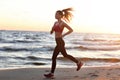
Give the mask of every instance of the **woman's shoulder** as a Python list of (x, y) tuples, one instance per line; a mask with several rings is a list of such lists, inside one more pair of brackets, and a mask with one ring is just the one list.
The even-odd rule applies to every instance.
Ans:
[(53, 23), (56, 24), (58, 22), (56, 21)]
[(62, 26), (63, 25), (64, 25), (68, 24), (64, 21), (61, 21)]
[(64, 21), (63, 21), (60, 23), (64, 26), (69, 25)]

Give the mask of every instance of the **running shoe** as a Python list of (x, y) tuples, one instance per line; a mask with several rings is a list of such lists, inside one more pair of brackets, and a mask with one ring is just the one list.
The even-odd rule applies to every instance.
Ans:
[(51, 73), (47, 74), (45, 74), (43, 75), (47, 78), (54, 78), (54, 75)]
[(78, 62), (77, 65), (77, 70), (78, 72), (81, 68), (83, 64), (82, 62)]

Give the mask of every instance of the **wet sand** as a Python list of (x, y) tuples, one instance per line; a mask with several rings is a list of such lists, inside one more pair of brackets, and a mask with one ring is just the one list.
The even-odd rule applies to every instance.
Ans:
[(49, 73), (50, 69), (48, 68), (27, 68), (11, 69), (1, 69), (0, 72), (0, 80), (120, 80), (120, 66), (111, 66), (109, 67), (81, 67), (83, 68), (79, 71), (75, 71), (77, 70), (74, 68), (56, 68), (55, 74), (55, 78), (54, 79), (50, 79), (46, 78), (43, 76), (45, 73)]

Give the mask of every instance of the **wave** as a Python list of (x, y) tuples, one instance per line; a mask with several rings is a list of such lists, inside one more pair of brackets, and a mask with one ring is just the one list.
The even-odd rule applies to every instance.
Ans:
[(10, 59), (23, 60), (33, 60), (31, 61), (40, 60), (44, 60), (42, 61), (47, 60), (51, 60), (51, 58), (43, 58), (35, 56), (31, 56), (23, 57), (18, 56), (14, 57), (8, 56), (0, 56), (0, 59), (7, 59), (5, 60)]
[(43, 58), (35, 56), (29, 56), (25, 57), (26, 59), (35, 60), (51, 60), (51, 58)]
[(38, 43), (39, 42), (40, 43), (42, 41), (34, 40), (9, 40), (1, 39), (0, 42), (3, 43)]
[[(120, 62), (120, 59), (114, 58), (80, 58), (76, 57), (76, 59), (86, 62), (94, 61), (97, 62), (109, 62), (113, 63)], [(68, 59), (64, 57), (58, 57), (58, 60), (67, 61)]]
[(26, 57), (8, 57), (11, 58), (23, 60), (28, 60), (26, 59), (33, 60), (37, 60), (42, 59), (35, 56), (28, 56)]
[(36, 43), (40, 41), (27, 40), (14, 40), (13, 44), (14, 43)]
[[(19, 46), (19, 47), (14, 46), (16, 47), (10, 46), (6, 47), (8, 46), (4, 47), (0, 47), (0, 51), (10, 52), (14, 52), (27, 51), (33, 51), (37, 52), (42, 51), (42, 52), (47, 51), (53, 51), (54, 49), (54, 47), (52, 46), (47, 46), (33, 47), (28, 47), (24, 46), (23, 48)], [(67, 46), (66, 49), (69, 50), (73, 49), (78, 50), (85, 51), (89, 50), (92, 51), (90, 50), (95, 51), (111, 51), (120, 50), (120, 45), (116, 46), (101, 46), (103, 45), (97, 46), (92, 45), (94, 46), (86, 46), (82, 45), (80, 46)]]
[(86, 45), (88, 46), (84, 45), (80, 45), (82, 46), (68, 46), (65, 48), (69, 50), (70, 49), (75, 49), (83, 51), (88, 51), (86, 50), (95, 51), (111, 51), (120, 50), (120, 45), (116, 46), (112, 46), (100, 45)]
[(46, 63), (36, 62), (28, 62), (30, 63), (25, 63), (25, 65), (34, 65), (38, 66), (42, 65), (46, 65)]
[(6, 47), (2, 48), (4, 49), (0, 49), (0, 50), (7, 51), (28, 51), (28, 49), (24, 48), (18, 48)]
[(120, 45), (120, 41), (109, 41), (105, 40), (107, 41), (72, 41), (73, 45), (74, 44), (87, 45), (108, 45), (106, 46), (113, 45)]
[(12, 52), (25, 51), (36, 51), (34, 52), (41, 51), (53, 51), (54, 48), (52, 47), (29, 47), (31, 48), (27, 47), (22, 47), (24, 48), (20, 47), (15, 47), (9, 46), (7, 47), (2, 47), (1, 46), (0, 51), (6, 51), (4, 52), (8, 51), (6, 52)]
[[(48, 39), (48, 38), (47, 34), (49, 33), (43, 32), (34, 32), (20, 31), (2, 31), (4, 32), (0, 32), (1, 36), (0, 37), (0, 42), (3, 43), (33, 43), (36, 42), (34, 43), (39, 42), (43, 41), (43, 39)], [(46, 38), (46, 36), (47, 36), (47, 37)]]
[(79, 47), (74, 47), (75, 49), (84, 50), (96, 50), (94, 51), (98, 50), (105, 51), (109, 51), (120, 50), (120, 46), (77, 46)]
[(100, 42), (103, 41), (108, 41), (104, 39), (84, 39), (84, 41), (94, 41), (95, 43), (95, 41), (99, 42), (100, 40)]

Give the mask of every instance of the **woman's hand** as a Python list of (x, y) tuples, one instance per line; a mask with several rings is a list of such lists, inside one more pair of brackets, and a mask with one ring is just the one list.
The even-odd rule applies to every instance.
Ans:
[(73, 32), (73, 30), (70, 26), (65, 23), (63, 23), (63, 26), (69, 30), (61, 36), (64, 37), (69, 34)]
[(53, 32), (53, 30), (51, 30), (50, 33), (51, 35)]
[(73, 32), (72, 28), (71, 30), (70, 30), (61, 36), (64, 37), (69, 34)]

